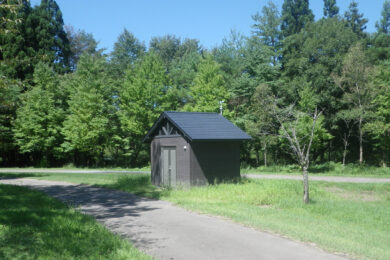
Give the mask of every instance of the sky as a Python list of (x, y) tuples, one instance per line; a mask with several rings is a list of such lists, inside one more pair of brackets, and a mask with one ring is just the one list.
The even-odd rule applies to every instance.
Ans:
[[(194, 38), (199, 40), (201, 45), (209, 49), (220, 45), (224, 37), (228, 37), (232, 28), (244, 35), (250, 35), (253, 22), (251, 16), (260, 10), (269, 0), (110, 0), (56, 0), (62, 12), (65, 25), (71, 25), (76, 29), (80, 29), (92, 34), (99, 43), (99, 48), (105, 48), (107, 52), (111, 51), (119, 35), (125, 28), (131, 32), (142, 42), (147, 46), (152, 37), (172, 34), (182, 39), (187, 38)], [(375, 22), (379, 20), (384, 0), (358, 0), (359, 11), (368, 19), (367, 32), (375, 32)], [(323, 16), (323, 0), (310, 0), (310, 7), (313, 11), (316, 21)], [(340, 8), (340, 14), (344, 14), (350, 2), (349, 0), (338, 0), (337, 4)], [(281, 10), (283, 0), (272, 0)], [(32, 5), (40, 4), (40, 0), (31, 0)]]

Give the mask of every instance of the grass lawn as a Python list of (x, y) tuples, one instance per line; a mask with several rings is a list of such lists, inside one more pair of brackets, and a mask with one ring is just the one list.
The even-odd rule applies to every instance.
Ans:
[(113, 234), (99, 224), (92, 218), (80, 213), (57, 200), (49, 197), (40, 192), (21, 187), (0, 184), (0, 259), (152, 259), (136, 249), (128, 242)]
[(311, 204), (305, 205), (302, 201), (302, 185), (301, 181), (281, 180), (244, 180), (238, 184), (227, 184), (213, 185), (185, 190), (157, 190), (150, 183), (147, 176), (123, 176), (113, 183), (104, 185), (110, 188), (118, 189), (150, 197), (158, 198), (170, 201), (185, 208), (199, 212), (226, 217), (240, 223), (273, 233), (281, 234), (296, 240), (313, 243), (322, 248), (332, 252), (341, 252), (355, 258), (370, 259), (390, 259), (390, 184), (344, 184), (320, 182), (310, 182)]
[[(52, 180), (61, 180), (77, 183), (94, 184), (103, 187), (125, 191), (148, 197), (167, 200), (183, 207), (194, 211), (222, 216), (255, 228), (283, 235), (296, 240), (312, 243), (331, 252), (338, 252), (347, 254), (351, 257), (365, 259), (390, 259), (390, 184), (344, 184), (321, 182), (310, 182), (311, 203), (307, 205), (302, 204), (302, 181), (282, 180), (249, 180), (243, 179), (241, 183), (213, 185), (180, 190), (158, 189), (151, 185), (148, 175), (92, 174), (24, 174), (28, 177)], [(22, 177), (17, 174), (9, 174), (8, 177)]]
[[(366, 165), (361, 166), (354, 164), (348, 164), (344, 167), (339, 163), (328, 163), (316, 165), (312, 165), (309, 169), (309, 175), (328, 176), (338, 176), (359, 177), (382, 178), (390, 178), (390, 167), (384, 168), (385, 167), (365, 166)], [(300, 169), (298, 165), (275, 165), (275, 166), (252, 168), (245, 168), (241, 169), (241, 173), (249, 174), (277, 174), (298, 175), (302, 175), (302, 171)]]

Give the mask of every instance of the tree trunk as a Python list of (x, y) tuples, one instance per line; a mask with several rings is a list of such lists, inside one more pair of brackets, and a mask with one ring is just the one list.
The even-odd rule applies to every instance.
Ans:
[(342, 166), (345, 167), (345, 163), (347, 151), (346, 146), (344, 148), (343, 155)]
[(359, 122), (359, 164), (361, 165), (363, 162), (363, 135), (362, 124), (362, 120), (360, 117)]
[(303, 200), (305, 204), (309, 203), (309, 190), (308, 173), (308, 168), (309, 167), (305, 166), (303, 168), (303, 177), (304, 189), (304, 193)]
[(346, 135), (346, 133), (344, 139), (344, 143), (343, 158), (342, 163), (343, 167), (345, 166), (345, 162), (347, 153), (348, 141)]
[(278, 156), (278, 149), (275, 149), (274, 157), (273, 160), (274, 164), (278, 164), (279, 163)]
[(387, 166), (386, 157), (386, 153), (384, 149), (382, 151), (382, 167), (386, 168)]
[(260, 163), (259, 151), (260, 150), (256, 148), (255, 150), (256, 160), (256, 166), (258, 167)]
[(267, 143), (265, 143), (264, 146), (264, 166), (267, 167)]
[(131, 164), (128, 166), (133, 167), (137, 166), (137, 162), (138, 156), (141, 150), (142, 146), (141, 144), (135, 144), (134, 146), (134, 150), (132, 159), (131, 160)]
[(76, 150), (73, 150), (73, 154), (72, 159), (73, 166), (76, 166)]

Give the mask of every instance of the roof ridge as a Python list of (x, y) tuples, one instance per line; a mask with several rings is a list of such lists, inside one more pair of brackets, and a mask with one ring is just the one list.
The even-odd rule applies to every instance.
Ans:
[(186, 113), (201, 114), (216, 114), (220, 115), (219, 113), (215, 112), (202, 112), (186, 111), (164, 111), (164, 113)]

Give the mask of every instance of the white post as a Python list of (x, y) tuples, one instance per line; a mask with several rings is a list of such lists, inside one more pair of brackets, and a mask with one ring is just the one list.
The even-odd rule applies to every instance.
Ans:
[(223, 113), (223, 108), (222, 104), (224, 103), (223, 99), (222, 101), (219, 101), (220, 107), (220, 115), (224, 114)]

